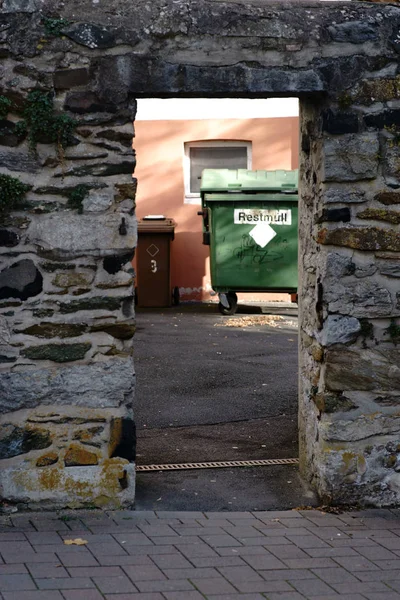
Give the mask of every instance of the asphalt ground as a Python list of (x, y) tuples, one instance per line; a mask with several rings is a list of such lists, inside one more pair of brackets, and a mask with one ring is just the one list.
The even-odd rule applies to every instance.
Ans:
[[(297, 306), (272, 303), (261, 307), (241, 305), (234, 318), (220, 315), (215, 305), (184, 305), (167, 309), (139, 309), (137, 313), (137, 332), (135, 336), (135, 365), (137, 377), (135, 415), (138, 431), (137, 465), (214, 461), (292, 458), (298, 457), (297, 403)], [(181, 510), (258, 510), (282, 509), (315, 504), (317, 500), (301, 480), (296, 465), (234, 468), (137, 473), (136, 509)]]

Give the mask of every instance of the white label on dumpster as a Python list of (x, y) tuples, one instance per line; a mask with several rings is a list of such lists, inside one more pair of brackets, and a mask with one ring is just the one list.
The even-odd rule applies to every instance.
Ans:
[(259, 222), (248, 234), (253, 238), (257, 245), (263, 248), (277, 235), (273, 229), (269, 224), (264, 222), (262, 223)]
[(236, 208), (234, 211), (234, 224), (250, 224), (264, 223), (276, 225), (292, 225), (292, 217), (290, 209), (240, 209)]

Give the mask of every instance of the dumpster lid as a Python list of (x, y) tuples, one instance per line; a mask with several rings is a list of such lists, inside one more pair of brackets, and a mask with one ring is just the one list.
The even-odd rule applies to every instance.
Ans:
[(138, 233), (170, 233), (174, 234), (174, 230), (176, 226), (176, 222), (172, 218), (168, 218), (163, 215), (149, 215), (138, 220)]
[(285, 193), (296, 193), (298, 189), (298, 170), (281, 170), (271, 171), (261, 170), (251, 171), (244, 169), (204, 169), (202, 174), (201, 187), (201, 192), (226, 192), (267, 191), (279, 191)]

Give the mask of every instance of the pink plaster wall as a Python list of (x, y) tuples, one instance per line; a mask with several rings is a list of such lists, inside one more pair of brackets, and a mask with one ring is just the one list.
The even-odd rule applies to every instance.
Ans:
[[(299, 126), (297, 117), (283, 117), (285, 118), (212, 120), (166, 121), (135, 121), (136, 136), (134, 142), (137, 158), (137, 166), (134, 174), (138, 179), (137, 206), (136, 212), (139, 219), (149, 214), (163, 214), (174, 219), (177, 225), (171, 248), (171, 289), (177, 285), (180, 289), (181, 301), (200, 301), (217, 300), (209, 294), (210, 283), (208, 247), (202, 245), (202, 219), (197, 215), (200, 205), (184, 204), (184, 173), (183, 169), (184, 149), (184, 142), (211, 140), (231, 140), (252, 141), (252, 169), (298, 169), (299, 146), (298, 148)], [(286, 294), (272, 294), (251, 293), (242, 295), (238, 298), (253, 301), (269, 299), (286, 301), (290, 297)]]

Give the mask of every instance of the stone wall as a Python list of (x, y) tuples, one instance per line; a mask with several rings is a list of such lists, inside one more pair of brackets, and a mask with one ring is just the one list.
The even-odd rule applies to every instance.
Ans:
[[(101, 29), (72, 28), (67, 37), (57, 32), (58, 19), (46, 21), (44, 15), (33, 12), (32, 3), (4, 2), (3, 7), (3, 47), (2, 98), (10, 102), (0, 126), (0, 171), (30, 186), (28, 191), (13, 211), (7, 202), (2, 203), (0, 238), (0, 440), (1, 496), (10, 501), (56, 505), (89, 505), (116, 506), (134, 501), (134, 470), (135, 436), (133, 416), (134, 375), (131, 340), (135, 330), (131, 258), (136, 244), (134, 161), (132, 146), (135, 101), (101, 100), (95, 95), (96, 73), (88, 56), (105, 43)], [(59, 115), (73, 121), (70, 131), (57, 121)], [(67, 139), (51, 134), (55, 125)], [(25, 123), (25, 130), (19, 131), (20, 122)]]
[[(2, 0), (0, 50), (3, 60), (0, 106), (6, 116), (1, 122), (0, 171), (33, 186), (15, 209), (4, 211), (1, 235), (2, 265), (0, 275), (1, 332), (2, 494), (8, 499), (70, 503), (119, 504), (133, 499), (132, 333), (133, 321), (130, 258), (135, 242), (133, 207), (135, 188), (129, 178), (134, 162), (130, 147), (136, 98), (151, 96), (261, 97), (297, 95), (301, 100), (300, 306), (300, 410), (301, 466), (303, 475), (330, 501), (390, 504), (400, 500), (400, 291), (400, 172), (400, 7), (365, 3), (276, 3), (165, 0), (161, 2), (110, 0), (106, 9), (90, 0)], [(55, 112), (47, 115), (47, 137), (32, 117), (33, 91), (50, 92)]]

